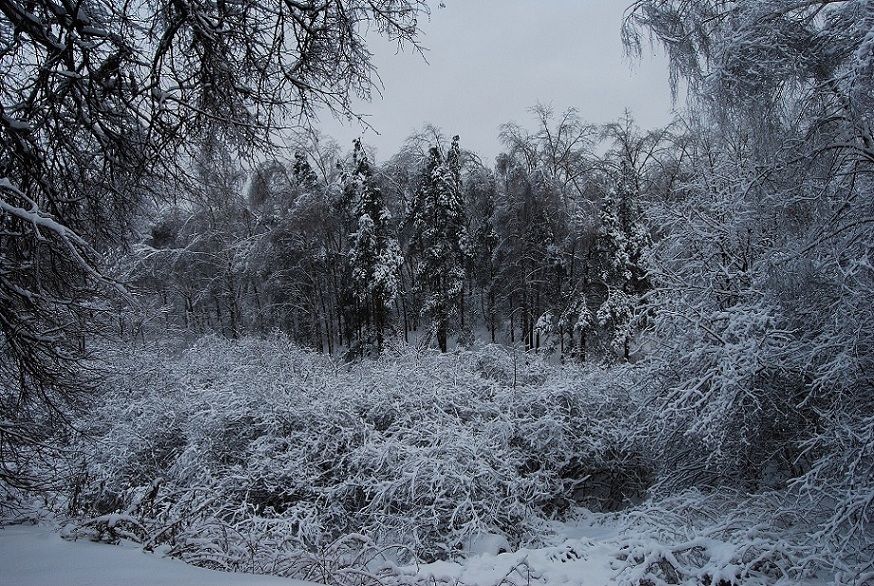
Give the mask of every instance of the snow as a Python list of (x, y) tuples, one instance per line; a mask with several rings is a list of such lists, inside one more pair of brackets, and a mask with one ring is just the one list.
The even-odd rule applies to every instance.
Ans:
[(0, 197), (0, 210), (18, 218), (22, 221), (32, 223), (37, 229), (41, 227), (52, 231), (62, 238), (85, 248), (87, 245), (83, 239), (68, 228), (42, 213), (34, 201), (10, 182), (9, 178), (3, 177), (0, 180), (0, 191), (7, 191), (15, 197), (25, 201), (30, 204), (30, 210), (6, 202)]
[(83, 540), (72, 542), (62, 539), (57, 532), (47, 527), (17, 525), (0, 527), (0, 583), (11, 586), (56, 586), (60, 584), (71, 586), (171, 586), (305, 586), (311, 583), (277, 577), (227, 573), (190, 566), (180, 561), (145, 552), (138, 545), (130, 543), (114, 546)]
[(461, 563), (440, 561), (420, 566), (418, 576), (423, 583), (473, 584), (480, 585), (515, 584), (579, 585), (583, 586), (611, 584), (615, 582), (616, 571), (610, 565), (612, 548), (608, 544), (583, 540), (570, 540), (561, 546), (532, 549), (521, 549), (515, 552), (494, 555), (488, 554), (473, 557)]
[[(0, 528), (0, 583), (19, 586), (53, 586), (59, 584), (70, 586), (155, 586), (184, 584), (190, 586), (309, 586), (313, 583), (277, 577), (223, 572), (195, 567), (154, 553), (145, 552), (136, 544), (128, 541), (118, 545), (95, 543), (85, 539), (70, 541), (62, 539), (57, 531), (45, 526), (14, 525)], [(410, 583), (423, 584), (441, 583), (478, 585), (509, 584), (539, 584), (600, 585), (614, 583), (617, 571), (610, 566), (614, 560), (616, 529), (583, 522), (573, 524), (557, 524), (553, 529), (560, 533), (565, 541), (560, 545), (502, 553), (481, 553), (453, 563), (445, 561), (399, 569), (400, 579), (408, 578)], [(496, 535), (486, 535), (475, 550), (491, 550), (493, 545), (506, 546)]]

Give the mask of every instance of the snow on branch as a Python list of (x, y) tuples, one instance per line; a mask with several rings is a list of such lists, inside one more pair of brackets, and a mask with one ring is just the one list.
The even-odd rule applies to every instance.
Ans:
[(77, 265), (93, 277), (103, 281), (107, 280), (87, 257), (96, 253), (88, 242), (73, 230), (40, 211), (36, 202), (11, 183), (8, 178), (4, 177), (0, 179), (0, 193), (7, 194), (28, 204), (27, 208), (13, 204), (0, 196), (0, 210), (18, 219), (23, 223), (32, 225), (34, 237), (42, 242), (48, 240), (41, 230), (51, 232), (63, 243)]

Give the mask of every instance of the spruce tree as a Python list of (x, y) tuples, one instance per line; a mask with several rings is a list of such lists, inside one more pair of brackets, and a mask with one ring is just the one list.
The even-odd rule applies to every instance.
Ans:
[[(361, 146), (360, 141), (356, 140), (353, 157), (354, 171), (347, 181), (347, 186), (354, 205), (354, 217), (357, 222), (357, 231), (350, 236), (351, 244), (348, 258), (352, 281), (352, 293), (359, 305), (360, 326), (365, 326), (364, 342), (375, 342), (377, 349), (382, 347), (387, 319), (386, 307), (396, 296), (398, 289), (398, 271), (403, 262), (398, 242), (390, 233), (391, 214), (385, 204), (382, 192), (375, 183), (369, 161)], [(368, 339), (371, 331), (374, 339)]]
[(454, 136), (445, 158), (438, 145), (431, 147), (421, 177), (414, 206), (413, 221), (417, 234), (421, 257), (418, 269), (419, 281), (424, 287), (426, 296), (425, 311), (430, 316), (432, 329), (441, 351), (446, 352), (448, 348), (448, 335), (451, 316), (458, 314), (463, 301), (465, 278), (465, 268), (470, 256), (463, 197), (461, 186), (461, 160), (458, 136)]
[(625, 360), (629, 360), (630, 324), (639, 297), (648, 287), (643, 261), (644, 254), (651, 246), (651, 237), (641, 218), (642, 214), (639, 205), (639, 191), (632, 166), (628, 161), (623, 160), (613, 186), (607, 192), (604, 198), (601, 216), (601, 226), (598, 236), (598, 248), (602, 256), (601, 279), (607, 291), (605, 298), (598, 310), (596, 316), (599, 323), (607, 332), (613, 344), (620, 347)]

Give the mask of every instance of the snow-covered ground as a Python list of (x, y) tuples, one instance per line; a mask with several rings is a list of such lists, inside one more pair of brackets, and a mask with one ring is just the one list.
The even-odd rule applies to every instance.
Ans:
[[(15, 525), (0, 528), (0, 584), (12, 586), (55, 586), (61, 584), (69, 586), (170, 586), (303, 586), (311, 583), (276, 577), (226, 573), (190, 566), (180, 561), (145, 552), (137, 544), (105, 545), (82, 539), (73, 542), (62, 539), (57, 531), (45, 526)], [(440, 562), (400, 570), (411, 583), (483, 585), (537, 583), (541, 584), (600, 585), (615, 583), (616, 571), (610, 568), (612, 530), (582, 523), (565, 527), (568, 539), (563, 545), (500, 554), (482, 553), (460, 563)]]
[(599, 586), (617, 583), (617, 572), (610, 564), (615, 561), (617, 526), (592, 524), (585, 517), (572, 524), (557, 523), (554, 527), (560, 545), (514, 551), (500, 554), (484, 553), (469, 558), (461, 563), (449, 562), (437, 562), (420, 566), (417, 575), (425, 578), (424, 584), (435, 583), (481, 585), (524, 585), (533, 584)]
[(114, 546), (83, 540), (73, 542), (62, 539), (57, 531), (43, 526), (15, 525), (0, 528), (0, 584), (7, 586), (247, 586), (304, 586), (305, 582), (275, 577), (225, 573), (191, 566), (180, 561), (145, 552), (134, 543)]

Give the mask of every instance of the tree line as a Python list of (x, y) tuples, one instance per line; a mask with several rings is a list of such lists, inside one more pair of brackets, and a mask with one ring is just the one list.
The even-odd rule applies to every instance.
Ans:
[[(146, 221), (141, 242), (118, 263), (126, 281), (140, 296), (141, 314), (124, 317), (121, 326), (154, 333), (212, 332), (231, 337), (282, 331), (300, 344), (327, 352), (354, 355), (378, 353), (388, 338), (448, 348), (480, 341), (521, 345), (526, 350), (546, 349), (580, 360), (613, 356), (627, 360), (631, 354), (631, 316), (639, 298), (648, 288), (642, 257), (651, 245), (652, 231), (644, 218), (644, 206), (665, 168), (658, 164), (669, 133), (640, 132), (629, 116), (615, 124), (598, 127), (584, 123), (574, 109), (557, 116), (546, 105), (533, 108), (540, 126), (534, 133), (508, 124), (501, 133), (506, 149), (489, 168), (473, 153), (463, 150), (458, 135), (447, 141), (435, 128), (411, 138), (399, 152), (378, 166), (359, 140), (345, 156), (336, 144), (318, 136), (286, 158), (265, 161), (246, 174), (222, 143), (213, 143), (201, 153), (193, 167), (199, 179), (192, 191), (177, 186), (176, 205), (158, 207)], [(594, 155), (596, 144), (608, 144), (606, 154)]]

